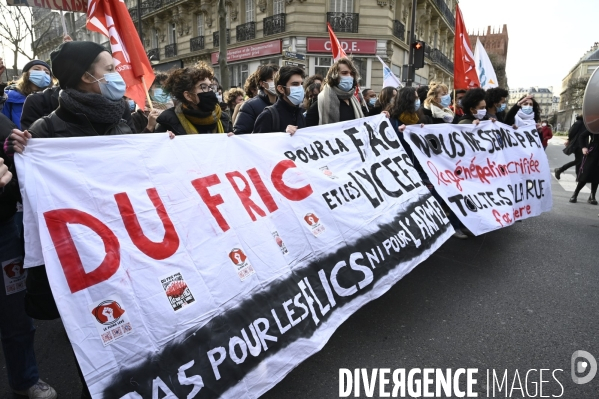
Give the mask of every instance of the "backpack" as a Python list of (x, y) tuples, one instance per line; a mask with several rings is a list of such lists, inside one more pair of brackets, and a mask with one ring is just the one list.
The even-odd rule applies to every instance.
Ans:
[(273, 131), (275, 132), (278, 130), (280, 121), (278, 112), (274, 106), (268, 106), (264, 108), (267, 111), (271, 114)]

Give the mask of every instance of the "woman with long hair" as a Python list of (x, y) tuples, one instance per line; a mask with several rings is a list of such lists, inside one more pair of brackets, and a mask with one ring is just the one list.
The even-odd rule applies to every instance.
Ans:
[(429, 116), (433, 119), (433, 123), (451, 123), (454, 118), (454, 112), (450, 109), (451, 102), (451, 98), (448, 87), (444, 84), (440, 83), (432, 82), (429, 87), (426, 99), (424, 101), (424, 108), (423, 110), (424, 114)]
[(519, 101), (510, 109), (505, 118), (504, 123), (511, 126), (515, 129), (527, 125), (535, 125), (539, 123), (541, 119), (541, 111), (539, 105), (530, 94), (519, 99)]
[(379, 114), (383, 111), (388, 111), (391, 109), (394, 100), (397, 95), (398, 91), (395, 87), (384, 87), (381, 91), (375, 103), (373, 108), (370, 110), (369, 115), (371, 116)]

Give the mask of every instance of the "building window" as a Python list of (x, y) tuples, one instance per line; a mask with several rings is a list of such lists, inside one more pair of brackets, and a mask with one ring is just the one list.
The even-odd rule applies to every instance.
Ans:
[(175, 44), (176, 42), (177, 35), (176, 30), (176, 24), (174, 23), (170, 23), (169, 26), (169, 30), (168, 34), (169, 38), (169, 44)]
[(154, 28), (153, 30), (152, 28), (152, 34), (151, 38), (152, 42), (152, 47), (154, 48), (158, 48), (159, 46), (159, 39), (158, 30)]
[(246, 16), (245, 23), (254, 22), (255, 15), (255, 11), (254, 0), (245, 0), (245, 12)]
[(334, 12), (351, 13), (353, 12), (353, 0), (330, 0), (330, 12)]
[(329, 69), (332, 64), (332, 57), (318, 57), (316, 58), (315, 67), (315, 74), (318, 74), (324, 77), (326, 77), (327, 73)]
[(587, 69), (587, 74), (592, 74), (597, 68), (597, 66), (588, 66)]
[(359, 85), (363, 86), (366, 82), (366, 76), (367, 70), (366, 65), (367, 67), (367, 62), (366, 58), (362, 58), (354, 57), (352, 60), (355, 66), (358, 71), (360, 78)]
[(281, 14), (285, 13), (285, 0), (274, 0), (273, 5), (273, 15)]
[(249, 63), (243, 63), (241, 64), (233, 65), (229, 67), (231, 82), (231, 86), (242, 87), (249, 75)]
[(204, 36), (204, 15), (205, 14), (201, 13), (197, 15), (197, 36)]
[(230, 5), (226, 5), (226, 29), (230, 29)]

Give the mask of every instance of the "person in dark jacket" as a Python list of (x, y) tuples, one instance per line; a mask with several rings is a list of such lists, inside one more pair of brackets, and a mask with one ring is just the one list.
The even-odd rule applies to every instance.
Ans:
[[(459, 120), (464, 114), (462, 107), (461, 101), (463, 97), (467, 91), (463, 89), (458, 89), (450, 93), (452, 100), (452, 104), (451, 108), (454, 112), (455, 115), (452, 124), (458, 124)], [(453, 97), (455, 93), (455, 98)]]
[(234, 122), (234, 134), (245, 134), (252, 133), (256, 119), (262, 112), (266, 106), (273, 105), (277, 99), (277, 94), (274, 82), (274, 75), (279, 70), (279, 66), (272, 64), (261, 65), (256, 72), (254, 77), (259, 89), (258, 95), (243, 103)]
[(275, 79), (275, 86), (279, 97), (273, 106), (266, 107), (264, 111), (257, 118), (254, 128), (254, 133), (286, 132), (292, 135), (298, 130), (306, 126), (302, 110), (300, 107), (304, 98), (304, 93), (303, 82), (305, 74), (302, 68), (290, 66), (284, 66), (277, 73)]
[(395, 87), (384, 87), (381, 91), (373, 106), (370, 108), (371, 102), (368, 103), (369, 107), (369, 116), (377, 115), (386, 110), (387, 112), (391, 108), (396, 97), (398, 92)]
[(511, 108), (505, 117), (504, 123), (511, 126), (516, 129), (522, 126), (529, 125), (535, 126), (540, 123), (541, 117), (541, 111), (539, 105), (530, 94), (519, 99), (517, 103)]
[[(17, 152), (23, 152), (29, 137), (40, 137), (44, 138), (131, 134), (133, 130), (122, 118), (123, 114), (129, 110), (129, 106), (123, 97), (126, 89), (126, 84), (115, 68), (112, 56), (103, 46), (92, 42), (78, 41), (64, 43), (55, 51), (50, 54), (55, 76), (59, 79), (61, 89), (58, 108), (47, 117), (39, 119), (31, 125), (28, 131), (12, 130), (9, 148)], [(50, 319), (59, 317), (53, 296), (49, 286), (44, 266), (28, 268), (27, 283), (27, 292), (25, 303), (28, 314), (35, 318)], [(81, 398), (92, 398), (80, 371), (82, 387)]]
[(358, 71), (352, 61), (347, 58), (340, 58), (329, 69), (317, 101), (312, 105), (307, 112), (306, 119), (307, 126), (325, 125), (326, 124), (363, 118), (364, 114), (362, 107), (354, 95), (355, 90), (359, 77)]
[(591, 134), (588, 130), (584, 130), (579, 136), (578, 140), (583, 157), (577, 178), (578, 184), (569, 202), (576, 203), (578, 194), (587, 183), (591, 183), (591, 193), (587, 201), (589, 204), (596, 205), (598, 204), (596, 197), (597, 188), (599, 187), (599, 134)]
[[(375, 91), (370, 88), (366, 88), (362, 90), (362, 96), (367, 105), (369, 116), (372, 111), (377, 101), (377, 95)], [(380, 112), (381, 111), (374, 113), (375, 114), (379, 114)]]
[(505, 113), (507, 105), (506, 100), (509, 95), (508, 91), (499, 87), (487, 89), (485, 98), (486, 106), (487, 113), (486, 114), (485, 120), (495, 119), (496, 120), (502, 122), (504, 121)]
[(476, 125), (486, 117), (486, 103), (485, 98), (486, 94), (484, 89), (476, 88), (467, 91), (461, 101), (464, 114), (459, 120), (458, 124), (472, 124)]
[(48, 88), (40, 92), (33, 93), (27, 97), (23, 106), (21, 117), (21, 130), (26, 130), (38, 119), (49, 114), (57, 108), (59, 104), (58, 102), (60, 87), (55, 85), (54, 87)]
[(179, 103), (175, 106), (162, 112), (157, 120), (158, 124), (154, 132), (163, 132), (170, 131), (177, 135), (212, 133), (225, 133), (222, 117), (222, 111), (212, 84), (213, 74), (212, 68), (203, 62), (199, 62), (195, 66), (174, 70), (169, 76), (165, 84), (165, 90), (173, 96)]
[(577, 176), (579, 172), (579, 168), (583, 158), (582, 149), (580, 146), (579, 138), (581, 134), (587, 130), (585, 125), (583, 121), (583, 116), (579, 114), (576, 118), (576, 122), (570, 127), (568, 134), (568, 140), (566, 141), (565, 146), (571, 146), (571, 150), (575, 157), (574, 161), (569, 162), (565, 164), (559, 168), (554, 169), (554, 174), (557, 180), (560, 180), (561, 173), (565, 172), (568, 169), (573, 166), (575, 166), (575, 172)]

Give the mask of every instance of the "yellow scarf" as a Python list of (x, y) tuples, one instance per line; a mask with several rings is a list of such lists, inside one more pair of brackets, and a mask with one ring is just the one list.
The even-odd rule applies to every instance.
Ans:
[(404, 124), (409, 125), (415, 124), (419, 122), (419, 118), (417, 114), (415, 113), (408, 113), (404, 112), (399, 116), (399, 121)]
[(186, 115), (183, 113), (182, 104), (178, 104), (175, 108), (175, 112), (179, 120), (187, 134), (198, 134), (198, 131), (195, 125), (211, 125), (216, 123), (216, 132), (212, 133), (224, 133), (224, 129), (220, 119), (222, 111), (218, 104), (215, 109), (211, 115), (202, 118), (189, 115), (190, 114)]

